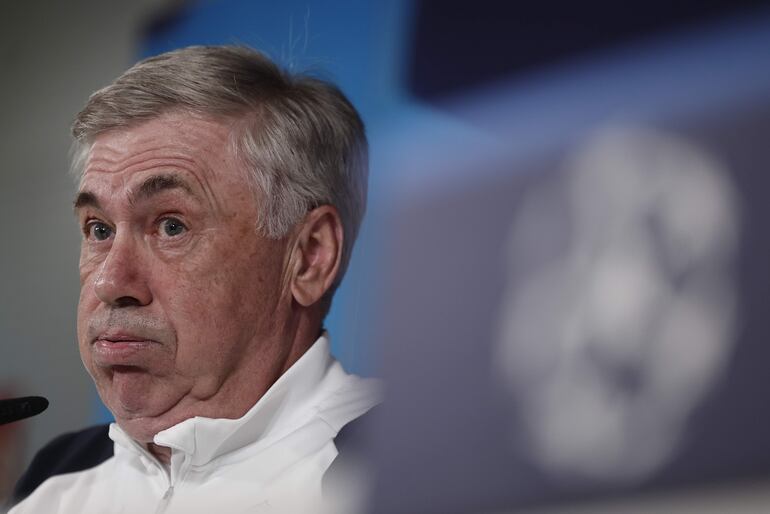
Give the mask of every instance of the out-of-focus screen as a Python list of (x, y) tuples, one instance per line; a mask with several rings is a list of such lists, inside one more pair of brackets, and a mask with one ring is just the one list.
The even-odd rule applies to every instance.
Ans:
[[(436, 105), (475, 125), (478, 133), (438, 135), (415, 131), (409, 148), (396, 163), (404, 179), (393, 191), (382, 274), (384, 286), (374, 330), (390, 395), (372, 428), (374, 474), (370, 512), (505, 512), (517, 509), (566, 512), (768, 512), (768, 496), (753, 498), (770, 472), (769, 348), (770, 234), (763, 225), (770, 215), (770, 20), (766, 16), (726, 18), (585, 57), (575, 57), (560, 67), (515, 74), (466, 96), (448, 92), (436, 76), (425, 79), (423, 91), (436, 92)], [(744, 491), (742, 502), (730, 497), (730, 489)]]

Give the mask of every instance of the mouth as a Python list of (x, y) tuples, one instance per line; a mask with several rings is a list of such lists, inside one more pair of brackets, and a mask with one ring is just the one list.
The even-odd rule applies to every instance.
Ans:
[(148, 354), (159, 345), (157, 341), (133, 334), (100, 334), (92, 340), (92, 350), (94, 358), (96, 364), (103, 367), (131, 367), (140, 366), (148, 360)]
[(110, 332), (96, 335), (93, 339), (92, 343), (103, 341), (113, 343), (127, 342), (138, 341), (145, 341), (150, 339), (146, 337), (141, 335), (125, 332), (114, 333)]

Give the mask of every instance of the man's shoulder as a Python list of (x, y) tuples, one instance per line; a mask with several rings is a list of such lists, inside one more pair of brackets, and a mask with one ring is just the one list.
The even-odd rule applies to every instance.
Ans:
[(335, 432), (340, 432), (345, 426), (363, 416), (371, 409), (383, 401), (383, 385), (381, 380), (373, 378), (366, 378), (344, 372), (340, 366), (337, 371), (338, 375), (333, 388), (316, 404), (317, 413)]
[(109, 424), (102, 424), (81, 430), (60, 435), (45, 446), (36, 454), (27, 470), (18, 481), (14, 490), (12, 498), (12, 504), (18, 503), (28, 496), (47, 479), (57, 475), (87, 470), (100, 464), (113, 456), (114, 452), (114, 443), (109, 437)]

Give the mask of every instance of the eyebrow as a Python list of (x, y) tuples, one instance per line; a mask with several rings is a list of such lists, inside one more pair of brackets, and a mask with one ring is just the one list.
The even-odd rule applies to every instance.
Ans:
[(162, 174), (160, 175), (153, 175), (142, 182), (135, 195), (131, 195), (131, 204), (140, 200), (144, 200), (163, 191), (177, 189), (181, 189), (192, 195), (193, 193), (189, 185), (177, 175)]
[[(181, 189), (191, 194), (194, 194), (189, 185), (182, 179), (174, 175), (164, 174), (150, 176), (144, 180), (135, 193), (129, 195), (129, 202), (133, 204), (141, 200), (145, 200), (163, 191), (177, 189)], [(75, 210), (88, 206), (101, 209), (101, 205), (97, 196), (91, 192), (86, 190), (78, 193), (74, 202), (74, 206)]]
[(91, 206), (100, 209), (101, 207), (100, 203), (96, 195), (88, 191), (82, 191), (78, 193), (74, 202), (74, 209), (77, 210), (87, 206)]

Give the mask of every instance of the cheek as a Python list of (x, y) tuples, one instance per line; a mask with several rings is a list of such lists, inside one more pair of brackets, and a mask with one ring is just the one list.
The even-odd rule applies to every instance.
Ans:
[(99, 300), (94, 289), (94, 282), (98, 275), (99, 263), (94, 257), (87, 260), (81, 256), (79, 271), (80, 287), (80, 291), (77, 314), (78, 322), (78, 336), (79, 340), (85, 336), (85, 331), (90, 315), (99, 305)]
[(77, 310), (77, 334), (78, 346), (82, 361), (91, 375), (96, 379), (98, 371), (92, 364), (91, 348), (88, 339), (88, 329), (89, 321), (100, 307), (101, 303), (97, 296), (93, 285), (94, 281), (97, 276), (98, 262), (96, 259), (91, 259), (85, 262), (81, 256), (80, 275), (80, 292)]
[(157, 280), (155, 289), (158, 295), (163, 295), (158, 300), (164, 307), (166, 317), (171, 321), (178, 336), (177, 365), (190, 371), (205, 366), (216, 368), (218, 363), (231, 360), (240, 350), (265, 337), (270, 328), (280, 280), (271, 273), (266, 274), (259, 261), (248, 259), (239, 260), (232, 255), (221, 258), (217, 266), (205, 270), (186, 270)]
[(92, 313), (95, 296), (93, 293), (93, 289), (88, 280), (82, 280), (77, 310), (77, 322), (78, 340), (82, 340), (85, 335), (90, 312)]
[(217, 344), (222, 337), (232, 336), (232, 328), (237, 317), (237, 312), (240, 303), (238, 283), (229, 273), (217, 273), (206, 275), (198, 275), (193, 278), (186, 279), (176, 276), (167, 276), (166, 280), (158, 281), (156, 288), (156, 300), (162, 305), (166, 315), (172, 323), (182, 342), (196, 341), (201, 346), (212, 346)]
[(86, 241), (82, 241), (79, 260), (79, 271), (81, 287), (82, 287), (94, 276), (105, 256), (103, 252), (96, 251), (90, 247)]
[(96, 378), (95, 374), (97, 370), (93, 366), (90, 346), (87, 340), (87, 329), (89, 317), (89, 313), (91, 309), (87, 309), (86, 304), (83, 298), (83, 294), (81, 291), (81, 299), (78, 306), (77, 321), (77, 331), (78, 347), (81, 359), (86, 369), (92, 377)]
[(162, 276), (156, 276), (153, 282), (153, 300), (156, 304), (155, 309), (162, 309), (162, 315), (172, 326), (177, 336), (176, 360), (178, 365), (187, 370), (211, 364), (211, 359), (217, 359), (217, 349), (221, 344), (222, 339), (229, 337), (225, 322), (231, 317), (228, 315), (230, 296), (222, 282), (215, 274), (176, 272), (167, 269)]
[(82, 352), (84, 345), (87, 335), (87, 326), (92, 313), (97, 303), (92, 288), (85, 284), (81, 288), (77, 311), (77, 336)]

